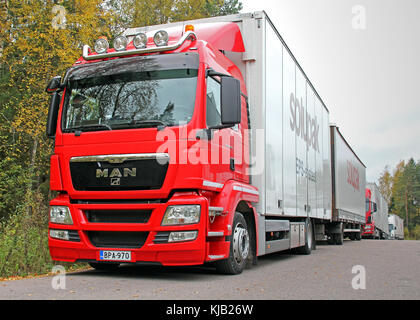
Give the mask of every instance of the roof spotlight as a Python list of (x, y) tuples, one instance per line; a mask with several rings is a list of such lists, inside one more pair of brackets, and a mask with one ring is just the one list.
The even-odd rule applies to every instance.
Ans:
[(109, 44), (106, 38), (101, 38), (96, 41), (94, 46), (95, 52), (99, 54), (106, 53), (109, 48)]
[(135, 36), (133, 39), (133, 44), (137, 49), (141, 49), (146, 47), (148, 39), (146, 34), (142, 33), (140, 33), (136, 35)]
[(164, 30), (159, 30), (161, 31), (156, 32), (154, 36), (154, 42), (158, 47), (165, 46), (168, 44), (169, 37), (168, 33)]
[(127, 44), (128, 46), (128, 41), (126, 37), (124, 36), (119, 36), (114, 39), (113, 46), (116, 51), (121, 51), (126, 50)]

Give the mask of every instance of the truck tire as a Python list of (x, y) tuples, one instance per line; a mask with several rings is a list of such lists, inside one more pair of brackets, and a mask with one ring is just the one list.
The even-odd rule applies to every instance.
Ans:
[(333, 234), (334, 243), (337, 245), (343, 245), (344, 241), (344, 233), (343, 226), (341, 226), (340, 231), (340, 233), (337, 233)]
[(342, 238), (344, 238), (342, 233), (340, 234), (335, 234), (333, 235), (334, 239), (334, 243), (337, 245), (343, 245), (344, 241), (344, 239)]
[(251, 251), (250, 240), (248, 227), (245, 219), (243, 215), (239, 212), (235, 212), (233, 223), (232, 235), (231, 236), (229, 258), (215, 262), (215, 264), (217, 271), (223, 274), (235, 275), (241, 273), (245, 267)]
[(307, 255), (310, 255), (312, 251), (316, 249), (316, 244), (314, 235), (313, 223), (312, 225), (311, 219), (307, 218), (305, 222), (305, 231), (306, 229), (305, 237), (305, 246), (299, 247), (295, 251), (299, 254)]
[(89, 262), (89, 265), (96, 270), (105, 271), (114, 271), (118, 269), (120, 264), (118, 263), (113, 263), (95, 262)]

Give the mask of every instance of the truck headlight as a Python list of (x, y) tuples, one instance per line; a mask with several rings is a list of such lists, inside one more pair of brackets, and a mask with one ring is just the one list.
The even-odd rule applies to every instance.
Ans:
[(50, 206), (50, 222), (60, 224), (71, 225), (74, 223), (73, 222), (69, 208), (65, 206)]
[(169, 206), (166, 211), (162, 221), (162, 226), (193, 224), (200, 222), (200, 215), (201, 209), (200, 205), (177, 205), (175, 206)]

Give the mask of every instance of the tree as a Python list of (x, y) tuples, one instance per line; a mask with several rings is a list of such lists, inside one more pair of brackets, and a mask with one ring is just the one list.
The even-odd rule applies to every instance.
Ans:
[(139, 27), (181, 21), (238, 13), (242, 8), (242, 3), (237, 0), (123, 0), (119, 1), (111, 0), (107, 2), (107, 7), (118, 15), (121, 19), (120, 27), (124, 28), (133, 27)]
[(384, 197), (388, 204), (389, 207), (391, 203), (392, 192), (393, 178), (389, 170), (389, 166), (386, 166), (384, 170), (379, 179), (379, 189), (381, 193)]
[(408, 161), (401, 161), (397, 166), (394, 172), (393, 180), (391, 204), (392, 212), (397, 214), (401, 217), (405, 219), (405, 226), (411, 231), (416, 225), (420, 223), (419, 209), (420, 203), (419, 204), (420, 194), (420, 180), (419, 169), (420, 163), (416, 163), (413, 158)]

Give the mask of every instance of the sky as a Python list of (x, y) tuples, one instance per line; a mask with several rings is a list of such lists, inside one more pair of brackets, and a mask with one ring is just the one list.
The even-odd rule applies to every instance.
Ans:
[(265, 10), (322, 98), (330, 112), (330, 121), (338, 126), (340, 131), (367, 168), (366, 177), (369, 182), (377, 181), (387, 164), (393, 172), (398, 162), (412, 158), (420, 161), (420, 0), (241, 0), (243, 7), (242, 13)]

